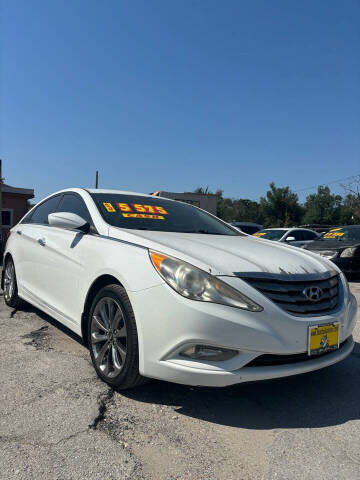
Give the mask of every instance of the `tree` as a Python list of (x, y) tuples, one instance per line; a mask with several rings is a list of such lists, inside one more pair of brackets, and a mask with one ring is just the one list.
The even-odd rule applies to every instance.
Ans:
[(295, 225), (299, 223), (303, 214), (303, 210), (298, 201), (298, 196), (290, 190), (289, 186), (277, 188), (274, 182), (270, 183), (270, 190), (268, 190), (265, 197), (261, 197), (260, 204), (264, 213), (264, 222), (266, 226), (278, 227)]
[(202, 187), (197, 187), (194, 191), (194, 193), (203, 194), (211, 194), (213, 193), (209, 190), (209, 186), (204, 187), (206, 188)]
[(263, 224), (264, 220), (264, 212), (262, 206), (258, 202), (248, 199), (233, 199), (233, 217), (232, 217), (234, 221), (251, 222)]
[(305, 206), (306, 211), (303, 219), (304, 223), (309, 224), (315, 223), (320, 224), (336, 225), (340, 223), (342, 212), (342, 197), (339, 195), (331, 194), (328, 186), (319, 186), (317, 193), (309, 195), (306, 199)]
[(344, 200), (344, 210), (343, 217), (348, 219), (348, 221), (343, 221), (342, 224), (349, 223), (360, 223), (360, 175), (356, 175), (358, 176), (354, 176), (348, 184), (343, 184), (342, 186), (346, 193)]
[(218, 190), (216, 191), (217, 199), (217, 216), (223, 220), (229, 222), (233, 221), (233, 200), (230, 198), (224, 198), (223, 196), (223, 192), (222, 190)]

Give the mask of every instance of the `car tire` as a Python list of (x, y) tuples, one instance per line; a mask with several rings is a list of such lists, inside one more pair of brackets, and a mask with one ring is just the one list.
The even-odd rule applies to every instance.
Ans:
[(7, 257), (4, 268), (4, 298), (6, 305), (10, 307), (15, 309), (19, 309), (24, 306), (26, 302), (19, 297), (18, 292), (16, 274), (15, 267), (12, 257)]
[(133, 388), (140, 385), (147, 380), (139, 374), (139, 355), (137, 329), (134, 313), (128, 296), (123, 286), (112, 284), (101, 289), (93, 300), (88, 319), (88, 343), (93, 364), (98, 376), (105, 382), (113, 388), (123, 390)]

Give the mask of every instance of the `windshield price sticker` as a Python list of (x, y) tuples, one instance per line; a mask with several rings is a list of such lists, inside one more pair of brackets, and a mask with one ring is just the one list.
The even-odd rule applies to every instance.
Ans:
[(108, 212), (113, 212), (117, 211), (115, 209), (110, 202), (103, 202), (104, 207), (105, 207)]
[(117, 208), (114, 207), (111, 202), (103, 202), (104, 207), (107, 211), (112, 213), (117, 211), (122, 212), (123, 217), (130, 218), (142, 218), (159, 219), (164, 220), (163, 215), (169, 215), (167, 210), (160, 206), (149, 205), (143, 204), (132, 204), (116, 202), (115, 204)]
[(259, 232), (252, 234), (257, 237), (261, 237), (266, 235), (266, 232)]
[(344, 232), (337, 231), (333, 230), (330, 230), (326, 235), (325, 233), (324, 238), (331, 238), (342, 237), (344, 234)]
[(139, 218), (163, 220), (165, 219), (165, 217), (161, 215), (144, 214), (138, 213), (122, 213), (122, 216), (126, 218)]

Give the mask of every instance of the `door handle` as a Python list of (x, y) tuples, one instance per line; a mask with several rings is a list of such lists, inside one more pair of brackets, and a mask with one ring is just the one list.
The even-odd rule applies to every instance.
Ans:
[(41, 238), (36, 241), (42, 246), (46, 246), (46, 240), (45, 238)]
[(17, 230), (16, 232), (18, 235), (22, 235), (22, 231), (21, 230)]

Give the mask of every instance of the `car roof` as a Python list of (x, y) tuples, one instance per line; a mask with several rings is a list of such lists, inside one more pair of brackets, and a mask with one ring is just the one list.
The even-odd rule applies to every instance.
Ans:
[(260, 224), (255, 223), (251, 222), (240, 222), (234, 221), (236, 222), (232, 222), (231, 225), (236, 226), (251, 226), (262, 227), (262, 225)]
[(263, 230), (280, 230), (284, 231), (297, 230), (303, 230), (310, 231), (316, 233), (316, 232), (312, 230), (307, 228), (297, 227), (278, 227), (272, 228), (270, 227)]
[(351, 229), (356, 228), (360, 228), (360, 225), (342, 225), (344, 226), (334, 227), (329, 230), (334, 230), (336, 228), (349, 228)]
[[(94, 193), (107, 194), (119, 194), (126, 195), (141, 196), (154, 198), (154, 196), (152, 195), (142, 193), (138, 192), (126, 191), (111, 189), (96, 189), (92, 188), (92, 189), (87, 188), (83, 189), (92, 194)], [(161, 197), (159, 198), (163, 198), (165, 197)]]
[(95, 193), (106, 194), (119, 194), (133, 196), (140, 196), (150, 198), (158, 198), (170, 201), (175, 201), (175, 200), (163, 197), (159, 197), (152, 195), (146, 194), (139, 192), (126, 191), (111, 189), (105, 189), (85, 188), (73, 187), (64, 189), (54, 192), (46, 197), (42, 201), (54, 195), (68, 192), (73, 192), (77, 193), (82, 192), (86, 192), (91, 194)]
[(272, 228), (271, 227), (263, 229), (266, 230), (271, 230), (286, 231), (290, 230), (293, 228), (283, 227), (276, 227)]

